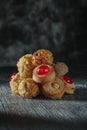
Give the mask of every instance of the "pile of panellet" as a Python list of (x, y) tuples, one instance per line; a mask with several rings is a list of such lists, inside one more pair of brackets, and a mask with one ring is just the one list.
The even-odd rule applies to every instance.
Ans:
[(44, 49), (39, 49), (41, 50), (38, 50), (32, 54), (27, 54), (20, 58), (17, 63), (18, 72), (11, 75), (10, 85), (12, 93), (22, 96), (26, 98), (31, 98), (35, 97), (40, 94), (42, 94), (46, 97), (54, 99), (60, 99), (65, 93), (68, 94), (73, 94), (76, 88), (74, 83), (71, 78), (66, 75), (69, 71), (68, 67), (65, 63), (61, 62), (54, 63), (54, 58), (52, 52), (48, 50)]

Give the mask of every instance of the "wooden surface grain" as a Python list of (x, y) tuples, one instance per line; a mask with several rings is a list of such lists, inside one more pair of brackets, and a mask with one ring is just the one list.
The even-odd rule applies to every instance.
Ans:
[[(45, 98), (41, 95), (37, 97), (32, 99), (28, 99), (12, 94), (10, 89), (9, 82), (9, 81), (5, 79), (5, 82), (4, 80), (0, 80), (0, 130), (16, 130), (14, 129), (21, 130), (45, 130), (43, 129), (52, 130), (57, 130), (55, 129), (61, 130), (73, 129), (72, 130), (78, 129), (85, 130), (87, 129), (87, 83), (86, 74), (84, 78), (80, 77), (75, 78), (74, 80), (77, 87), (77, 88), (74, 95), (64, 95), (64, 97), (60, 100), (54, 100)], [(3, 74), (5, 75), (5, 71)]]

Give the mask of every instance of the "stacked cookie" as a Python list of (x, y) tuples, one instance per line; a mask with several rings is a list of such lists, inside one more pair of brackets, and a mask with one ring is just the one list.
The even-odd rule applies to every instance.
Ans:
[(14, 74), (11, 78), (10, 85), (12, 93), (28, 98), (32, 98), (37, 96), (38, 94), (42, 94), (46, 97), (54, 99), (60, 99), (64, 94), (65, 93), (69, 94), (73, 94), (76, 88), (72, 80), (67, 75), (66, 77), (66, 72), (67, 74), (69, 70), (67, 65), (65, 63), (61, 62), (54, 63), (54, 58), (52, 52), (48, 50), (44, 49), (39, 49), (41, 50), (38, 50), (32, 54), (27, 54), (20, 58), (18, 62), (17, 63), (18, 73)]

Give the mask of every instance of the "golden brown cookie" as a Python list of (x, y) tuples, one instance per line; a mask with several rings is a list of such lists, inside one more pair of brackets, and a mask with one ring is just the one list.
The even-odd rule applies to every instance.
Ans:
[(34, 66), (36, 67), (37, 66), (43, 64), (47, 64), (51, 65), (53, 62), (53, 53), (52, 55), (51, 51), (44, 49), (39, 49), (41, 50), (36, 50), (38, 51), (34, 52), (32, 60), (33, 59), (33, 61), (32, 61)]
[(31, 98), (36, 97), (39, 93), (39, 88), (38, 84), (33, 81), (32, 78), (27, 78), (29, 79), (23, 79), (18, 88), (18, 89), (20, 96), (22, 96), (26, 98)]
[(65, 89), (66, 86), (65, 86), (63, 81), (58, 77), (56, 77), (53, 81), (47, 82), (47, 83), (43, 85), (41, 90), (43, 95), (49, 98), (55, 99), (59, 99), (64, 95)]
[(27, 54), (25, 55), (19, 59), (18, 63), (17, 64), (18, 70), (20, 74), (21, 77), (24, 78), (31, 78), (32, 76), (33, 69), (34, 67), (32, 63), (32, 54)]
[(10, 85), (12, 93), (17, 94), (19, 94), (18, 89), (18, 87), (22, 79), (20, 78), (20, 74), (18, 72), (12, 79), (10, 82)]
[(69, 72), (69, 68), (68, 67), (65, 63), (61, 62), (56, 62), (58, 63), (54, 64), (54, 67), (56, 72), (58, 76), (62, 76)]
[(43, 84), (49, 81), (52, 81), (55, 77), (56, 75), (54, 69), (51, 65), (47, 65), (43, 64), (38, 66), (33, 70), (33, 79), (35, 82)]

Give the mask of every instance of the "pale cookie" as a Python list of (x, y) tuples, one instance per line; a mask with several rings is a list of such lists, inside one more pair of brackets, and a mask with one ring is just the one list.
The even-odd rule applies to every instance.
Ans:
[(73, 81), (69, 76), (65, 75), (60, 78), (63, 80), (63, 81), (66, 87), (65, 92), (65, 93), (70, 94), (74, 94), (74, 93), (76, 89), (76, 87)]
[(35, 82), (43, 84), (49, 81), (52, 81), (55, 77), (56, 75), (54, 69), (51, 65), (47, 65), (43, 64), (38, 66), (33, 70), (33, 79)]
[(69, 69), (67, 65), (65, 63), (61, 62), (56, 62), (58, 63), (54, 64), (54, 67), (56, 72), (58, 76), (62, 76), (66, 74), (67, 72), (68, 74)]
[(58, 77), (56, 77), (53, 81), (47, 82), (47, 83), (43, 85), (41, 90), (43, 95), (49, 98), (55, 99), (59, 99), (64, 95), (65, 89), (66, 86), (65, 86), (63, 81)]
[(74, 83), (72, 84), (66, 83), (65, 86), (66, 86), (65, 93), (70, 94), (74, 94), (74, 93), (76, 89), (76, 87)]

